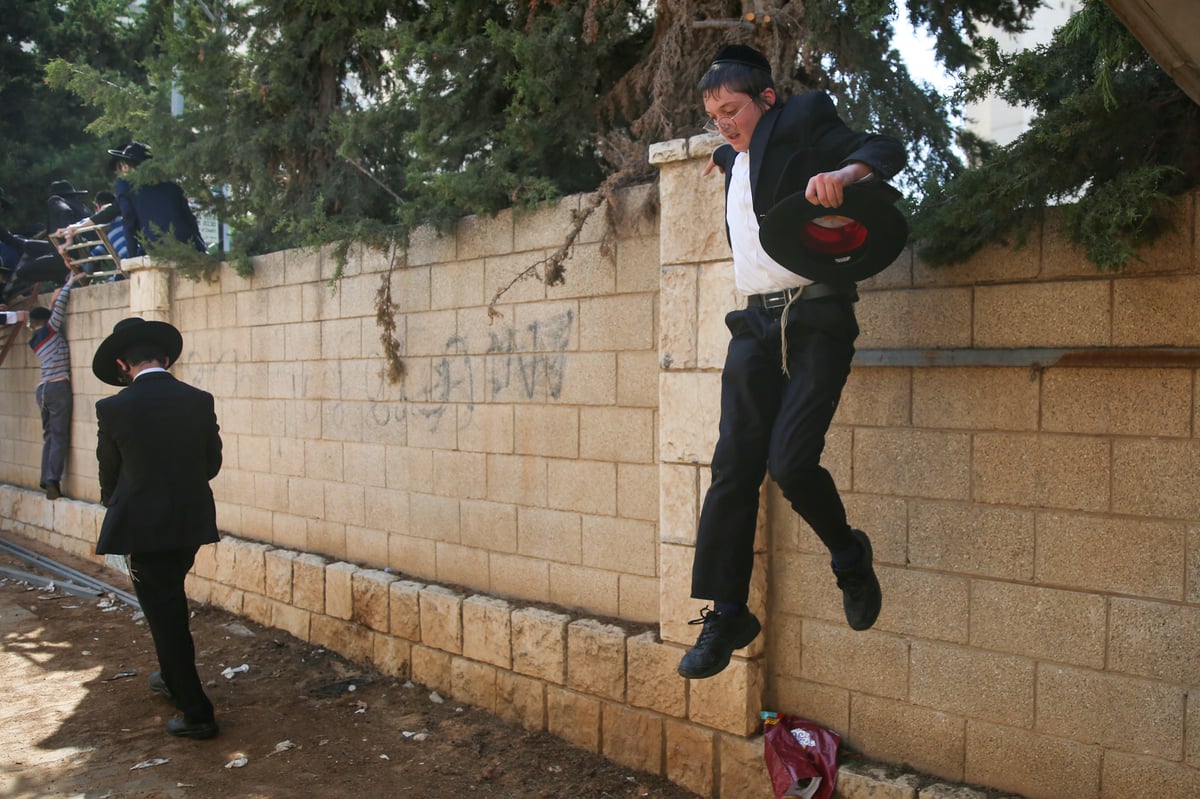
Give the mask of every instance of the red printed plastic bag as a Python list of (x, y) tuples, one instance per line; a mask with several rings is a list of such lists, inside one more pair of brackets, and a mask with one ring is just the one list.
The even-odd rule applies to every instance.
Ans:
[(837, 757), (841, 739), (835, 732), (803, 719), (787, 715), (763, 714), (767, 717), (764, 738), (764, 755), (776, 797), (799, 797), (803, 799), (831, 799), (837, 776)]

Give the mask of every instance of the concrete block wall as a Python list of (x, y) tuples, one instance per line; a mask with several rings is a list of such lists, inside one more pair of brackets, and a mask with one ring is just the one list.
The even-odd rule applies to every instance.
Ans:
[[(734, 665), (755, 673), (762, 705), (832, 726), (857, 751), (951, 781), (973, 783), (1042, 799), (1113, 799), (1133, 793), (1179, 799), (1200, 795), (1200, 582), (1200, 508), (1194, 488), (1200, 469), (1198, 371), (1191, 366), (1158, 366), (1135, 348), (1196, 347), (1200, 338), (1192, 317), (1200, 286), (1196, 196), (1186, 196), (1175, 210), (1175, 230), (1121, 274), (1100, 273), (1060, 238), (1054, 212), (1024, 249), (990, 248), (962, 266), (935, 270), (910, 253), (861, 287), (859, 349), (1101, 348), (1111, 351), (1104, 369), (1081, 362), (1017, 367), (854, 367), (827, 442), (825, 460), (843, 493), (851, 521), (871, 534), (885, 599), (878, 625), (864, 634), (847, 628), (826, 552), (772, 484), (766, 485), (752, 603), (765, 619), (765, 641), (735, 657)], [(722, 220), (721, 180), (700, 175), (715, 140), (698, 137), (662, 144), (651, 154), (660, 169), (662, 247), (660, 457), (663, 640), (684, 647), (695, 633), (680, 624), (696, 603), (688, 598), (694, 530), (714, 444), (725, 331), (714, 328), (723, 312), (737, 307)], [(703, 219), (707, 230), (683, 233)]]

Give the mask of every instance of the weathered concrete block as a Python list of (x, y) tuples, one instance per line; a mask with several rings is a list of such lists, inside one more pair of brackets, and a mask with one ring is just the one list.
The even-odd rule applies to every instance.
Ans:
[(1035, 659), (1070, 663), (1098, 668), (1104, 667), (1107, 614), (1105, 597), (1070, 591), (987, 581), (975, 581), (972, 590), (970, 645), (985, 649), (1027, 656)]
[(972, 499), (985, 504), (1059, 508), (1103, 513), (1109, 508), (1111, 471), (1109, 440), (1100, 437), (1088, 438), (1079, 436), (1009, 433), (978, 433), (974, 435), (972, 459)]
[(264, 554), (264, 590), (267, 597), (282, 603), (291, 603), (293, 590), (293, 571), (297, 553), (284, 549), (271, 549)]
[(1035, 660), (957, 646), (914, 640), (911, 651), (910, 701), (915, 704), (969, 718), (976, 718), (1017, 727), (1030, 728), (1034, 722), (1035, 692)]
[(659, 439), (659, 456), (663, 463), (708, 463), (711, 457), (719, 425), (719, 393), (720, 375), (715, 373), (683, 372), (674, 373), (666, 372), (660, 378)]
[(336, 562), (325, 567), (325, 614), (338, 619), (349, 620), (353, 617), (353, 575), (359, 568), (352, 563)]
[(1187, 309), (1195, 307), (1194, 303), (1200, 299), (1200, 277), (1194, 274), (1185, 276), (1112, 281), (1112, 345), (1117, 346), (1166, 346), (1189, 347), (1200, 346), (1200, 332), (1187, 323)]
[(588, 608), (600, 615), (616, 617), (620, 615), (620, 587), (622, 575), (615, 571), (571, 564), (551, 563), (549, 567), (550, 587), (550, 602), (563, 607)]
[(661, 774), (663, 770), (663, 719), (655, 714), (605, 702), (602, 706), (602, 753), (606, 758), (634, 769), (654, 774)]
[(512, 669), (512, 608), (508, 602), (501, 599), (477, 595), (465, 599), (462, 604), (462, 616), (463, 656), (504, 669)]
[(1042, 347), (1103, 346), (1108, 344), (1112, 324), (1110, 314), (1110, 288), (1107, 281), (1071, 281), (1054, 283), (1042, 282), (996, 286), (980, 286), (975, 288), (975, 347)]
[(383, 634), (375, 634), (373, 641), (373, 651), (372, 660), (374, 664), (383, 674), (398, 678), (409, 678), (412, 672), (411, 661), (412, 644), (408, 640), (391, 635)]
[(685, 716), (687, 708), (686, 681), (681, 679), (675, 671), (681, 653), (677, 647), (665, 645), (656, 641), (656, 635), (648, 632), (628, 639), (626, 643), (627, 649), (627, 697), (629, 704), (653, 710), (662, 714), (681, 718)]
[(547, 729), (550, 733), (569, 742), (578, 747), (595, 752), (600, 750), (601, 739), (600, 734), (601, 704), (600, 700), (551, 685), (546, 687)]
[(373, 633), (364, 627), (338, 618), (315, 614), (311, 617), (310, 626), (311, 642), (325, 647), (360, 665), (370, 663), (374, 648)]
[(565, 683), (567, 630), (570, 616), (536, 608), (522, 608), (513, 611), (511, 615), (512, 667), (514, 671), (551, 683), (561, 685)]
[(852, 490), (869, 493), (937, 499), (968, 500), (970, 489), (970, 450), (971, 438), (969, 434), (907, 429), (864, 429), (855, 430), (853, 450), (855, 472)]
[(293, 565), (293, 602), (299, 607), (317, 613), (325, 613), (325, 570), (328, 562), (318, 555), (303, 553), (296, 556)]
[[(1100, 779), (1103, 751), (1100, 747), (1086, 745), (1026, 730), (980, 722), (967, 724), (965, 781), (1015, 793), (1035, 799), (1092, 799), (1099, 795)], [(1013, 763), (1022, 763), (1021, 768), (1013, 768)]]
[(497, 668), (491, 665), (456, 656), (451, 658), (451, 681), (450, 692), (455, 698), (484, 709), (494, 714), (496, 706), (496, 682)]
[(583, 619), (569, 624), (567, 628), (567, 686), (579, 692), (623, 702), (625, 696), (625, 633), (621, 628), (589, 619)]
[(259, 624), (270, 625), (271, 621), (271, 600), (261, 594), (244, 592), (242, 606), (241, 615)]
[(693, 265), (662, 266), (659, 283), (659, 305), (660, 323), (658, 351), (661, 355), (661, 365), (663, 369), (691, 369), (696, 367), (697, 325), (697, 284), (699, 272)]
[(711, 678), (687, 681), (689, 694), (688, 717), (693, 722), (738, 736), (749, 736), (759, 729), (764, 683), (763, 664), (758, 660), (751, 661), (734, 658), (726, 669)]
[(1200, 797), (1200, 770), (1177, 763), (1134, 756), (1117, 752), (1106, 752), (1103, 765), (1101, 799), (1115, 799), (1132, 796), (1181, 797)]
[(1086, 744), (1097, 744), (1109, 749), (1173, 760), (1183, 758), (1185, 695), (1179, 687), (1151, 681), (1063, 666), (1054, 667), (1044, 666), (1038, 670), (1037, 730), (1045, 734)]
[(1153, 598), (1182, 600), (1184, 581), (1185, 528), (1180, 524), (1171, 522), (1146, 521), (1117, 517), (1099, 518), (1089, 515), (1061, 513), (1042, 513), (1038, 518), (1036, 573), (1039, 581), (1098, 592), (1118, 592)]
[(666, 719), (664, 723), (666, 750), (664, 773), (673, 782), (701, 796), (712, 796), (714, 786), (715, 744), (716, 734), (712, 731), (697, 725)]
[(898, 699), (906, 697), (909, 683), (909, 642), (900, 637), (872, 631), (864, 632), (853, 631), (848, 626), (816, 622), (804, 625), (803, 638), (804, 655), (802, 677), (816, 682), (844, 687), (856, 691)]
[(420, 592), (425, 586), (419, 583), (403, 580), (397, 580), (389, 583), (389, 633), (415, 643), (421, 641), (420, 632)]
[(413, 645), (411, 650), (412, 680), (432, 690), (447, 695), (451, 692), (451, 678), (452, 654), (422, 645)]
[(615, 515), (617, 502), (616, 491), (616, 464), (596, 461), (552, 459), (547, 462), (548, 484), (548, 499), (551, 507), (560, 510), (608, 516)]
[(1191, 388), (1192, 375), (1180, 369), (1120, 368), (1107, 369), (1089, 368), (1056, 368), (1042, 372), (1041, 425), (1045, 431), (1082, 434), (1185, 437), (1190, 434), (1192, 417)]
[(967, 347), (972, 345), (972, 290), (965, 288), (945, 288), (920, 290), (886, 290), (865, 294), (855, 310), (862, 333), (855, 343), (858, 349), (882, 347), (936, 348)]
[(914, 566), (959, 574), (971, 574), (1013, 580), (1032, 580), (1034, 572), (1034, 512), (1030, 510), (961, 503), (929, 502), (911, 502), (909, 527), (909, 563)]
[(1109, 670), (1164, 680), (1183, 686), (1200, 686), (1200, 608), (1114, 597), (1110, 599), (1109, 626)]
[(917, 427), (953, 429), (1031, 431), (1039, 428), (1039, 384), (1030, 380), (1028, 369), (1016, 368), (963, 369), (955, 368), (914, 369), (912, 377), (912, 424)]
[(272, 611), (270, 625), (283, 630), (303, 641), (311, 641), (310, 627), (311, 621), (311, 612), (283, 602), (275, 601), (272, 605)]
[(966, 720), (955, 715), (912, 705), (904, 701), (896, 701), (863, 694), (851, 694), (851, 727), (845, 739), (853, 748), (872, 752), (874, 756), (887, 762), (906, 763), (916, 769), (947, 779), (963, 781)]
[(743, 737), (728, 735), (719, 735), (716, 740), (719, 762), (719, 795), (723, 797), (768, 797), (774, 794), (770, 779), (763, 762), (763, 741), (761, 735), (748, 739)]
[(463, 595), (441, 586), (427, 586), (419, 591), (420, 612), (421, 640), (426, 646), (454, 654), (461, 654), (463, 641), (462, 622), (462, 609)]
[(835, 799), (916, 799), (920, 780), (914, 775), (904, 774), (896, 775), (883, 768), (864, 764), (847, 764), (839, 768), (837, 784), (834, 795)]
[(384, 632), (389, 631), (389, 602), (390, 584), (398, 579), (394, 576), (380, 570), (368, 569), (359, 569), (352, 574), (353, 614), (352, 620), (373, 630)]
[[(203, 546), (198, 549), (191, 573), (197, 576), (209, 579), (215, 579), (217, 574), (216, 546)], [(0, 516), (4, 511), (0, 510)]]
[(545, 699), (546, 687), (541, 681), (503, 670), (496, 670), (496, 716), (519, 723), (523, 728), (533, 731), (545, 730), (546, 725), (546, 706)]
[(1200, 497), (1194, 492), (1178, 491), (1177, 487), (1200, 478), (1200, 440), (1117, 438), (1113, 440), (1112, 473), (1112, 512), (1150, 517), (1187, 519), (1200, 518)]

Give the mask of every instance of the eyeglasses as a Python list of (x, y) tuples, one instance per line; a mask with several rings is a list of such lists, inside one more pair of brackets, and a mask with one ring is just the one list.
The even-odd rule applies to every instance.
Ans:
[(747, 107), (753, 104), (753, 98), (745, 103), (730, 115), (711, 118), (703, 125), (703, 130), (708, 133), (718, 133), (733, 130), (736, 126), (735, 118)]

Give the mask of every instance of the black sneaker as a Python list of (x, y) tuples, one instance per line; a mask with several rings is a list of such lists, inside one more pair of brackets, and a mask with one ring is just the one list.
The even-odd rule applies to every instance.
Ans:
[(704, 624), (696, 642), (682, 658), (676, 671), (683, 677), (693, 679), (707, 678), (716, 675), (728, 665), (733, 651), (749, 645), (761, 631), (759, 620), (748, 610), (740, 615), (730, 617), (705, 607), (701, 612), (701, 618), (688, 621), (691, 625)]
[(838, 587), (842, 590), (844, 611), (848, 624), (852, 629), (860, 631), (866, 630), (873, 626), (881, 610), (882, 598), (881, 589), (873, 567), (873, 553), (869, 538), (864, 532), (854, 529), (851, 533), (862, 549), (862, 555), (858, 563), (844, 570), (833, 569)]
[(57, 481), (50, 481), (45, 484), (45, 494), (48, 500), (56, 500), (62, 496), (61, 492), (60, 483)]
[(215, 720), (201, 721), (190, 721), (184, 716), (178, 716), (168, 720), (166, 726), (167, 732), (174, 736), (200, 740), (212, 738), (218, 734), (219, 728)]

